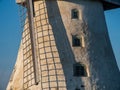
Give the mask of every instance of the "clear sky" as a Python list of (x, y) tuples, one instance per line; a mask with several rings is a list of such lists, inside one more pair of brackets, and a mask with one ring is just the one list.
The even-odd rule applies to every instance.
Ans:
[[(15, 0), (0, 0), (0, 32), (0, 90), (5, 90), (5, 88), (9, 79), (9, 77), (13, 68), (17, 56), (17, 52), (19, 47), (21, 36), (22, 31), (20, 29), (20, 19), (18, 11), (18, 7), (15, 2)], [(114, 51), (119, 67), (120, 69), (120, 9), (117, 9), (113, 10), (105, 12), (106, 19), (108, 27), (110, 37)]]

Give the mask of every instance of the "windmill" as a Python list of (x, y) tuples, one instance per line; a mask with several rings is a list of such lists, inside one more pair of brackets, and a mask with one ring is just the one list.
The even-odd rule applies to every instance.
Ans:
[(120, 0), (18, 0), (16, 2), (24, 9), (19, 11), (23, 14), (21, 16), (25, 18), (22, 21), (23, 30), (22, 41), (19, 51), (17, 60), (7, 88), (7, 90), (65, 90), (120, 90), (120, 77), (119, 79), (120, 74), (115, 59), (110, 42), (105, 21), (104, 11), (120, 7)]

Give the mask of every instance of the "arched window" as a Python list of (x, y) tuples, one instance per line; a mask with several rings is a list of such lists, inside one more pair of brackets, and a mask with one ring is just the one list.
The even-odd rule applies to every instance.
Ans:
[(83, 77), (87, 76), (87, 73), (85, 65), (78, 63), (77, 63), (73, 65), (74, 75), (74, 76), (78, 77), (81, 76), (85, 76)]
[(76, 9), (72, 9), (72, 19), (78, 19), (79, 17), (79, 11)]

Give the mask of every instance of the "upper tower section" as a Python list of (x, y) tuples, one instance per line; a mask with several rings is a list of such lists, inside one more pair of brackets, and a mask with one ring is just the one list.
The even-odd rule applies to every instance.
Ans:
[[(120, 0), (95, 0), (93, 1), (98, 1), (102, 2), (104, 9), (104, 10), (108, 10), (120, 7)], [(16, 0), (16, 3), (24, 5), (26, 1), (27, 0)], [(37, 1), (39, 0), (35, 0), (33, 1)], [(68, 1), (70, 0), (65, 0)], [(90, 0), (92, 1), (94, 0)]]

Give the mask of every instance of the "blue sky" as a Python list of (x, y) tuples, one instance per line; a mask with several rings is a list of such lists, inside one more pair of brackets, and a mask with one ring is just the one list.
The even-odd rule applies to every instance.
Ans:
[[(9, 79), (10, 74), (15, 63), (15, 61), (17, 56), (17, 52), (19, 47), (21, 36), (20, 23), (20, 18), (18, 14), (18, 7), (15, 2), (14, 0), (0, 0), (0, 32), (0, 90), (5, 90), (5, 88)], [(116, 10), (105, 11), (106, 19), (109, 31), (110, 38), (113, 46), (114, 52), (120, 69), (120, 9), (114, 9)]]
[(119, 9), (109, 10), (110, 11), (105, 11), (105, 14), (107, 25), (110, 38), (113, 49), (117, 62), (117, 63), (119, 67), (120, 70), (120, 7)]

